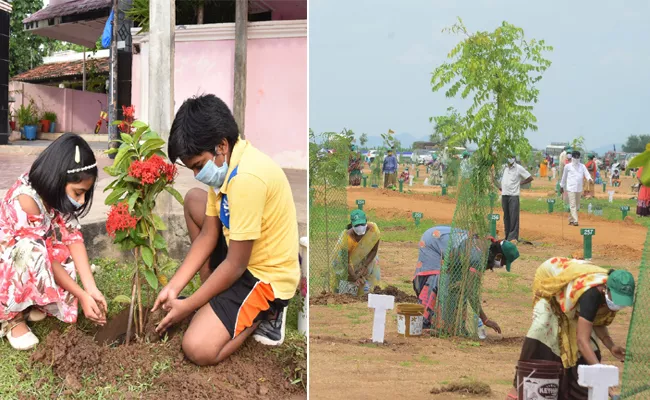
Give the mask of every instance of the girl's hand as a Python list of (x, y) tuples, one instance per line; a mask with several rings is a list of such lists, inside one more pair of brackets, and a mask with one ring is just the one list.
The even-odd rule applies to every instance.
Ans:
[(614, 345), (611, 350), (612, 355), (618, 359), (618, 360), (623, 361), (625, 360), (626, 350), (625, 348), (617, 345)]
[(106, 323), (106, 319), (105, 314), (103, 314), (100, 308), (97, 304), (95, 300), (91, 295), (84, 291), (84, 295), (78, 300), (81, 304), (84, 314), (87, 318), (96, 324), (100, 325), (104, 325)]
[(88, 294), (94, 299), (96, 303), (100, 308), (100, 310), (103, 314), (104, 318), (106, 317), (107, 313), (107, 303), (102, 293), (95, 287), (88, 290), (87, 291)]

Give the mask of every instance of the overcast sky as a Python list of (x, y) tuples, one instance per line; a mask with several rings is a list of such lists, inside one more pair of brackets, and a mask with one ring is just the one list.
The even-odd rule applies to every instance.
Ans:
[(428, 117), (444, 114), (452, 104), (464, 112), (467, 106), (456, 99), (445, 99), (444, 91), (432, 93), (430, 83), (431, 73), (461, 38), (441, 31), (460, 16), (470, 31), (492, 31), (505, 20), (524, 29), (526, 38), (543, 39), (555, 49), (546, 56), (552, 61), (539, 86), (541, 93), (534, 112), (538, 119), (539, 131), (526, 133), (532, 145), (539, 148), (553, 141), (566, 141), (583, 134), (589, 149), (613, 143), (623, 143), (629, 134), (650, 134), (648, 116), (650, 109), (650, 0), (618, 1), (554, 0), (544, 1), (496, 0), (309, 0), (309, 73), (310, 127), (317, 132), (340, 131), (343, 127), (376, 136), (390, 128), (399, 133), (409, 133), (417, 137), (427, 135), (433, 130)]

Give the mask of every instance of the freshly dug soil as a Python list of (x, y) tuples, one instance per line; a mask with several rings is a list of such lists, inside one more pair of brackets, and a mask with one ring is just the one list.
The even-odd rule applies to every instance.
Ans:
[(395, 297), (395, 303), (417, 303), (418, 299), (415, 295), (408, 294), (402, 291), (393, 285), (388, 285), (385, 289), (381, 289), (379, 286), (375, 286), (372, 292), (374, 294), (390, 295)]
[[(73, 326), (64, 332), (52, 331), (32, 354), (31, 363), (42, 363), (52, 367), (54, 373), (65, 382), (63, 394), (75, 392), (81, 388), (84, 376), (94, 375), (94, 379), (84, 383), (84, 389), (94, 395), (94, 389), (110, 385), (117, 387), (122, 396), (128, 396), (128, 387), (153, 378), (153, 387), (143, 394), (132, 397), (148, 399), (213, 399), (218, 392), (219, 399), (253, 399), (306, 398), (305, 390), (299, 385), (291, 385), (284, 374), (285, 365), (267, 347), (250, 340), (236, 353), (221, 364), (208, 367), (198, 367), (186, 360), (181, 350), (182, 335), (173, 335), (165, 342), (138, 341), (127, 346), (110, 346), (98, 344), (92, 336), (81, 331)], [(101, 342), (115, 344), (124, 339), (121, 322), (122, 317), (118, 316), (97, 335)], [(145, 328), (150, 333), (159, 319), (153, 314)]]
[(368, 299), (364, 297), (359, 297), (348, 294), (341, 294), (322, 292), (321, 294), (315, 297), (310, 297), (310, 305), (320, 305), (343, 304), (347, 304), (359, 302), (364, 302)]
[(474, 382), (453, 382), (447, 385), (445, 385), (439, 388), (433, 388), (430, 393), (433, 394), (437, 394), (454, 392), (463, 394), (478, 395), (490, 395), (492, 391), (491, 390), (490, 386), (482, 382), (472, 381)]

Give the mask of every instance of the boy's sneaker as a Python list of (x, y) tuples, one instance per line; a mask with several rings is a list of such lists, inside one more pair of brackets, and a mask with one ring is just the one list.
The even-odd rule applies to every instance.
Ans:
[(253, 338), (260, 343), (269, 346), (278, 346), (282, 344), (285, 336), (286, 316), (286, 307), (279, 312), (279, 314), (275, 320), (263, 320), (253, 334)]

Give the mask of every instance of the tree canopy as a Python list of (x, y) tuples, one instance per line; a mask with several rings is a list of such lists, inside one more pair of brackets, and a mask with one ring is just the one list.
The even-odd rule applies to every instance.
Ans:
[(629, 153), (639, 153), (644, 152), (647, 144), (650, 143), (650, 135), (632, 135), (627, 138), (625, 145), (623, 143), (622, 151)]
[[(537, 120), (533, 112), (533, 104), (537, 102), (539, 94), (537, 85), (546, 69), (551, 66), (551, 61), (544, 58), (543, 54), (553, 50), (543, 40), (525, 39), (523, 30), (505, 21), (492, 32), (469, 32), (459, 17), (458, 22), (451, 27), (443, 30), (464, 36), (462, 40), (447, 56), (451, 61), (443, 63), (435, 69), (431, 80), (432, 90), (436, 92), (446, 87), (445, 97), (453, 98), (459, 94), (464, 99), (472, 95), (472, 103), (463, 116), (456, 116), (464, 128), (456, 130), (451, 137), (460, 142), (466, 141), (478, 144), (478, 153), (488, 159), (500, 158), (509, 151), (514, 151), (523, 156), (530, 153), (531, 147), (525, 135), (526, 130), (537, 131)], [(442, 122), (438, 117), (434, 117), (437, 123)]]

